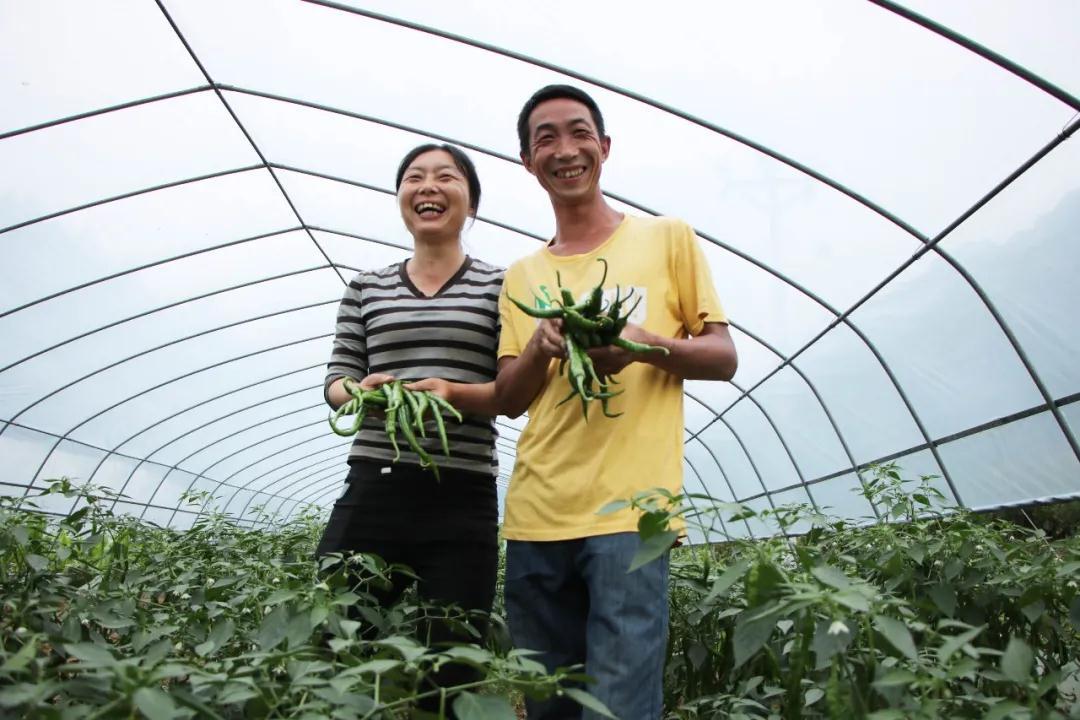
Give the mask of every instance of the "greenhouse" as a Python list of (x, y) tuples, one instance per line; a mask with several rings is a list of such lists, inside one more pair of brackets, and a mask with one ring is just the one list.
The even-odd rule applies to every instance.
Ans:
[[(1080, 497), (1080, 177), (1080, 6), (1067, 0), (604, 3), (405, 3), (376, 0), (17, 2), (1, 2), (0, 262), (0, 716), (34, 718), (570, 718), (1080, 718), (1080, 546), (1074, 501)], [(618, 535), (637, 541), (626, 578), (663, 564), (655, 673), (662, 709), (609, 692), (592, 628), (564, 632), (593, 650), (564, 662), (521, 634), (514, 564), (506, 549)], [(348, 532), (381, 523), (436, 546), (449, 538), (427, 531), (474, 502), (456, 478), (492, 472), (490, 535), (499, 532), (486, 601), (455, 600), (399, 585), (408, 561), (327, 540), (359, 466), (378, 460), (390, 476), (391, 454), (416, 475), (390, 492), (421, 509), (370, 507)], [(610, 226), (583, 282), (563, 265), (564, 299), (543, 301), (531, 258), (574, 256), (570, 190), (587, 182), (545, 169), (595, 140), (580, 167), (616, 233), (686, 227), (686, 258), (651, 264), (652, 251), (617, 255)], [(357, 313), (403, 317), (447, 349), (443, 365), (396, 359), (419, 341), (377, 344), (377, 320), (356, 336)], [(625, 495), (573, 494), (590, 532), (556, 530), (568, 490), (537, 495), (535, 478), (579, 477), (629, 489)], [(416, 268), (434, 244), (424, 227), (463, 220), (454, 268), (426, 290)], [(449, 311), (489, 318), (489, 345), (446, 339), (421, 304), (446, 292)], [(456, 368), (423, 386), (358, 383), (383, 354), (385, 368)], [(533, 324), (562, 343), (524, 394)], [(735, 373), (688, 370), (685, 350), (738, 353)], [(603, 114), (564, 94), (521, 111), (536, 91), (555, 84), (586, 92)], [(571, 138), (538, 110), (569, 104), (582, 110)], [(656, 305), (686, 314), (677, 332), (656, 331)], [(507, 315), (531, 291), (544, 319)], [(465, 561), (447, 548), (439, 560), (472, 586)], [(634, 262), (669, 285), (627, 279)], [(674, 394), (645, 396), (645, 375)]]

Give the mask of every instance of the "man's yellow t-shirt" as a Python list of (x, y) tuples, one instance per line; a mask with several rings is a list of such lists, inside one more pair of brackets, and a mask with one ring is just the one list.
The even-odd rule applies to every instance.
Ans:
[[(610, 502), (629, 498), (636, 492), (655, 487), (681, 492), (684, 425), (682, 379), (644, 363), (632, 363), (615, 377), (620, 384), (610, 389), (626, 391), (609, 401), (610, 410), (623, 416), (609, 419), (602, 414), (599, 401), (590, 402), (589, 419), (586, 423), (578, 397), (556, 407), (570, 392), (567, 376), (559, 376), (557, 359), (549, 364), (546, 385), (528, 408), (529, 420), (519, 439), (515, 465), (506, 501), (503, 535), (510, 540), (553, 541), (637, 530), (637, 517), (628, 510), (601, 516), (596, 512)], [(627, 215), (609, 239), (590, 253), (558, 257), (545, 248), (513, 264), (506, 272), (499, 304), (501, 319), (500, 358), (520, 356), (538, 322), (510, 303), (507, 294), (524, 303), (541, 307), (560, 297), (555, 272), (578, 299), (600, 281), (604, 266), (596, 260), (604, 257), (609, 267), (603, 290), (609, 303), (618, 288), (623, 297), (633, 288), (633, 298), (623, 309), (642, 298), (630, 321), (661, 337), (680, 338), (700, 334), (705, 322), (726, 322), (704, 257), (690, 225), (672, 218), (641, 218)]]

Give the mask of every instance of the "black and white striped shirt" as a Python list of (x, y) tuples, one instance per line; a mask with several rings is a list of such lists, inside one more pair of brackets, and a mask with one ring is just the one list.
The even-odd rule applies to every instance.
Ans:
[[(499, 324), (498, 301), (504, 270), (467, 256), (461, 268), (434, 296), (424, 296), (409, 279), (403, 262), (378, 270), (359, 272), (349, 283), (339, 308), (333, 349), (323, 390), (336, 380), (347, 375), (358, 380), (371, 373), (389, 373), (402, 380), (435, 377), (457, 382), (483, 383), (495, 380)], [(451, 418), (446, 425), (451, 458), (444, 457), (432, 421), (428, 422), (428, 438), (417, 438), (440, 466), (497, 475), (494, 418), (466, 417), (460, 426)], [(349, 460), (391, 460), (394, 452), (380, 421), (367, 417), (350, 450)], [(402, 462), (419, 465), (419, 458), (398, 435)]]

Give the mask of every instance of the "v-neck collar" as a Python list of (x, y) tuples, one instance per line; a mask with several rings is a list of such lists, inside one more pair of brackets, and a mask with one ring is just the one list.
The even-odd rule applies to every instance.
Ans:
[(415, 297), (422, 299), (431, 299), (439, 297), (452, 286), (457, 283), (472, 264), (472, 258), (466, 255), (461, 267), (432, 295), (426, 295), (415, 285), (409, 276), (406, 268), (407, 260), (402, 261), (399, 266), (399, 274), (402, 281)]

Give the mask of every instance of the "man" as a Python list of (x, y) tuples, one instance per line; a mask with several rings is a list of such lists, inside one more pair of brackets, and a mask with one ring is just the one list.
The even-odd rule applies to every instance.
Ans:
[[(568, 86), (548, 86), (535, 93), (524, 106), (517, 122), (522, 162), (548, 194), (556, 217), (556, 235), (546, 247), (509, 267), (499, 304), (502, 324), (497, 388), (504, 411), (511, 417), (529, 411), (529, 421), (519, 440), (517, 458), (506, 503), (504, 535), (507, 539), (506, 604), (515, 646), (538, 650), (549, 669), (583, 662), (594, 683), (587, 688), (622, 720), (660, 718), (667, 623), (668, 555), (627, 574), (639, 542), (636, 516), (629, 510), (599, 517), (600, 507), (657, 485), (678, 492), (682, 486), (683, 379), (731, 379), (738, 364), (735, 349), (706, 264), (691, 227), (675, 219), (627, 217), (606, 204), (598, 182), (611, 145), (599, 107), (584, 91)], [(622, 335), (627, 340), (668, 348), (669, 355), (631, 353), (615, 347), (589, 350), (598, 373), (616, 374), (622, 394), (610, 401), (612, 411), (624, 414), (609, 420), (596, 407), (587, 423), (577, 401), (558, 406), (569, 391), (568, 378), (558, 376), (556, 359), (566, 355), (559, 320), (536, 321), (512, 305), (506, 295), (525, 302), (558, 296), (556, 277), (578, 297), (597, 284), (604, 270), (597, 258), (608, 261), (605, 297), (632, 290), (642, 300)], [(564, 697), (527, 705), (530, 720), (580, 718), (582, 709)]]

